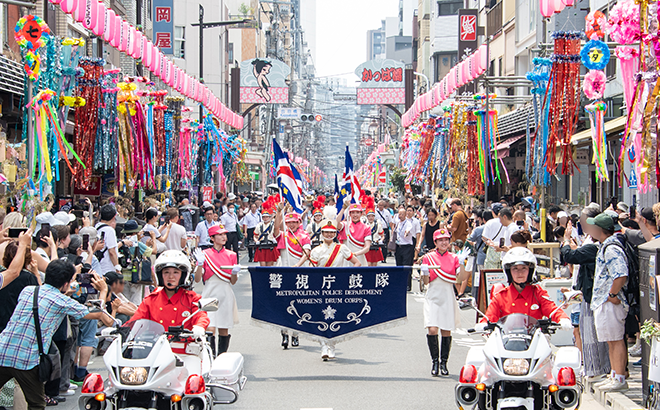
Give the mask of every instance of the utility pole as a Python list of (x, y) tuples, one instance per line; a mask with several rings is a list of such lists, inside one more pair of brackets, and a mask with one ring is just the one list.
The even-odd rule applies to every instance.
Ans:
[[(191, 23), (191, 26), (199, 26), (199, 81), (202, 85), (204, 81), (203, 77), (204, 73), (203, 68), (204, 44), (204, 39), (203, 35), (204, 29), (209, 28), (231, 25), (252, 22), (253, 20), (248, 18), (239, 20), (235, 20), (215, 22), (204, 23), (204, 7), (199, 3), (199, 12), (198, 23)], [(201, 205), (203, 180), (203, 159), (202, 144), (200, 143), (198, 154), (198, 163), (197, 163), (199, 179), (198, 180), (198, 204)], [(205, 137), (204, 128), (204, 111), (203, 104), (200, 103), (199, 123), (202, 128), (202, 143)]]

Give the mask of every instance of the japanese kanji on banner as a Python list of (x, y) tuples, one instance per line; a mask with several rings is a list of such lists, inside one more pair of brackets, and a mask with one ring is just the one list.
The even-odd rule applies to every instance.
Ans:
[(153, 0), (152, 5), (153, 9), (152, 13), (153, 19), (153, 39), (154, 45), (160, 49), (164, 54), (174, 54), (174, 24), (173, 17), (174, 7), (173, 0)]
[(405, 322), (407, 314), (406, 305), (406, 294), (407, 278), (411, 268), (397, 267), (296, 268), (288, 267), (250, 267), (252, 287), (252, 318), (255, 324), (280, 329), (289, 329), (300, 333), (302, 337), (314, 340), (330, 339), (337, 342), (374, 331), (396, 326)]

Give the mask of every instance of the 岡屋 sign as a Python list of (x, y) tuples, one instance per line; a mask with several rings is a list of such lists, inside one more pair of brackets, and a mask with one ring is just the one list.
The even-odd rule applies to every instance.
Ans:
[(153, 8), (152, 12), (153, 20), (153, 42), (154, 46), (158, 47), (163, 54), (173, 54), (174, 48), (174, 34), (173, 29), (174, 25), (173, 16), (173, 0), (153, 0)]
[(405, 67), (404, 63), (393, 60), (371, 60), (364, 63), (356, 68), (355, 74), (360, 78), (361, 82), (357, 90), (357, 104), (401, 104), (405, 103), (405, 85), (404, 81), (405, 71)]

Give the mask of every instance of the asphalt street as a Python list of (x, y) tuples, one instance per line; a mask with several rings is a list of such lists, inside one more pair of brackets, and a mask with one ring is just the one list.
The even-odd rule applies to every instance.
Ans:
[[(236, 403), (228, 406), (216, 406), (216, 410), (225, 407), (236, 409), (333, 409), (337, 410), (350, 409), (370, 410), (397, 409), (457, 409), (454, 399), (454, 387), (458, 379), (458, 374), (470, 346), (484, 344), (480, 336), (468, 336), (464, 330), (475, 323), (475, 314), (471, 311), (461, 311), (461, 329), (455, 332), (449, 362), (450, 376), (433, 378), (430, 374), (431, 362), (427, 346), (422, 314), (423, 297), (418, 294), (408, 293), (408, 321), (404, 325), (337, 344), (337, 358), (333, 361), (323, 362), (320, 357), (320, 346), (316, 343), (302, 339), (300, 347), (282, 350), (279, 333), (250, 324), (251, 291), (248, 273), (242, 272), (238, 282), (234, 287), (241, 321), (232, 331), (230, 350), (241, 352), (245, 359), (245, 374), (248, 380)], [(73, 410), (77, 408), (77, 394), (55, 408), (63, 410)], [(95, 357), (88, 370), (106, 374), (101, 357)], [(589, 397), (585, 397), (582, 408), (588, 410), (604, 410), (601, 406)]]

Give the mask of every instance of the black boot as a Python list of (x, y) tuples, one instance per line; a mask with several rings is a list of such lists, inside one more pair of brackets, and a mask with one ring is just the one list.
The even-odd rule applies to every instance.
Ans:
[(297, 336), (292, 336), (291, 339), (291, 346), (294, 347), (298, 347), (299, 345), (299, 337)]
[(223, 353), (227, 352), (228, 350), (231, 335), (226, 335), (228, 336), (219, 336), (218, 351), (218, 356)]
[(442, 375), (445, 376), (449, 374), (448, 370), (446, 365), (448, 360), (449, 354), (450, 353), (452, 337), (451, 336), (445, 337), (443, 335), (441, 342), (441, 351), (440, 370)]
[(217, 352), (216, 339), (215, 335), (211, 335), (209, 336), (208, 337), (208, 342), (209, 342), (213, 358), (217, 357), (216, 350)]
[(282, 330), (281, 336), (282, 334), (282, 342), (281, 344), (284, 350), (288, 349), (289, 341), (289, 335), (283, 331)]
[(430, 353), (432, 360), (432, 368), (431, 372), (432, 376), (438, 376), (439, 368), (439, 354), (438, 335), (427, 335), (427, 340)]

